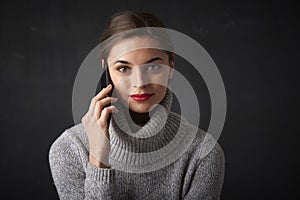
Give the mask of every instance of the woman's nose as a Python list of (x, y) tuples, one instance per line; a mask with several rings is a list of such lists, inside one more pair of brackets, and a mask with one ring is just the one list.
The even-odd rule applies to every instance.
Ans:
[(138, 88), (144, 88), (148, 83), (146, 74), (144, 74), (142, 69), (138, 68), (134, 69), (132, 74), (133, 74), (132, 78), (131, 76), (132, 82), (133, 87)]

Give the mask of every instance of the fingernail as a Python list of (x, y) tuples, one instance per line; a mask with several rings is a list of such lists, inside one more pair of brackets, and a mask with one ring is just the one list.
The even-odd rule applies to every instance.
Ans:
[(105, 88), (109, 89), (113, 86), (110, 84)]
[(111, 101), (113, 103), (118, 101), (118, 99), (116, 98), (112, 98)]
[(114, 109), (113, 111), (114, 113), (118, 113), (120, 111), (118, 109)]

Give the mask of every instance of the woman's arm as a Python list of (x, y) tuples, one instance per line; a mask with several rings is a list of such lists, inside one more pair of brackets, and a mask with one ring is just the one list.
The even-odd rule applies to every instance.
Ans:
[(219, 144), (217, 142), (216, 144), (210, 153), (200, 160), (197, 166), (198, 166), (193, 175), (190, 184), (187, 194), (184, 197), (185, 200), (197, 199), (206, 200), (216, 200), (220, 199), (224, 179), (225, 169), (225, 161), (224, 154)]
[(80, 152), (78, 146), (72, 140), (69, 136), (65, 134), (58, 138), (53, 144), (50, 149), (49, 154), (49, 162), (51, 171), (55, 186), (57, 190), (60, 199), (106, 199), (104, 200), (112, 199), (113, 185), (113, 169), (107, 168), (100, 168), (93, 166), (89, 163), (87, 164), (85, 172), (85, 167), (80, 156)]

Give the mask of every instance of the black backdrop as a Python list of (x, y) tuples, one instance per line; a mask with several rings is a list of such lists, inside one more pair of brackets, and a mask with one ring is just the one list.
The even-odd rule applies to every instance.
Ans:
[(185, 33), (200, 43), (211, 56), (217, 65), (224, 81), (228, 100), (228, 108), (226, 122), (219, 142), (223, 148), (226, 158), (226, 173), (222, 195), (222, 199), (295, 199), (299, 195), (297, 190), (299, 160), (297, 145), (299, 131), (297, 116), (299, 96), (298, 77), (298, 41), (296, 4), (290, 1), (230, 1), (225, 2), (203, 1), (183, 1), (179, 3), (175, 1), (62, 1), (55, 0), (51, 1), (1, 1), (1, 26), (0, 44), (1, 80), (0, 84), (1, 92), (1, 133), (0, 137), (1, 159), (1, 195), (14, 199), (22, 197), (26, 199), (58, 199), (52, 181), (48, 164), (48, 151), (51, 144), (65, 129), (73, 125), (72, 108), (72, 90), (77, 71), (84, 58), (96, 45), (107, 18), (115, 12), (125, 10), (150, 11), (160, 17), (169, 28)]

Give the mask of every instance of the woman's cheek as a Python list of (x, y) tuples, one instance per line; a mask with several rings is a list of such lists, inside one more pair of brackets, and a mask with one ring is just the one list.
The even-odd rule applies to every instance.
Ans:
[(129, 90), (130, 92), (130, 84), (129, 84), (125, 81), (119, 80), (115, 86), (115, 89), (118, 95), (121, 99), (122, 100), (126, 102), (124, 102), (125, 104), (128, 100), (129, 94), (130, 96)]

